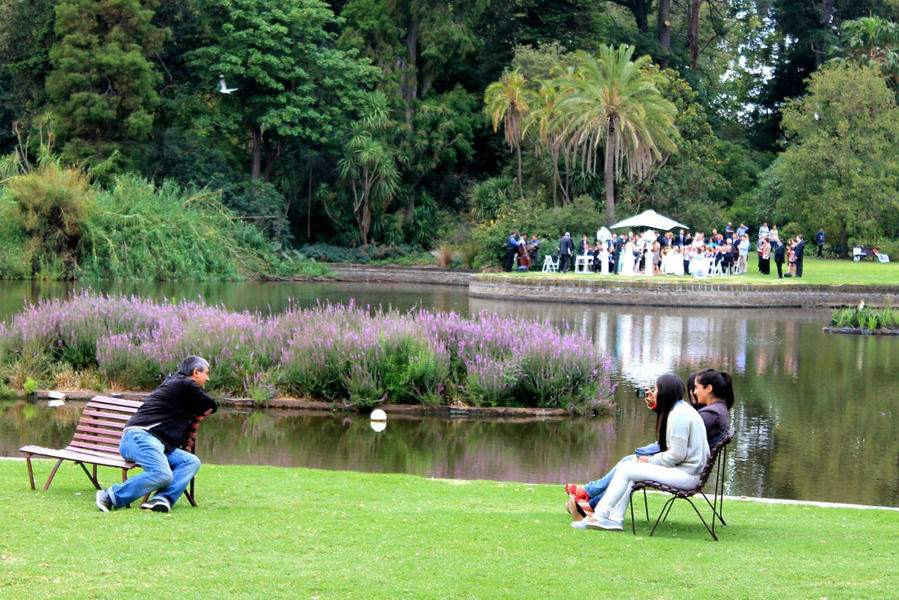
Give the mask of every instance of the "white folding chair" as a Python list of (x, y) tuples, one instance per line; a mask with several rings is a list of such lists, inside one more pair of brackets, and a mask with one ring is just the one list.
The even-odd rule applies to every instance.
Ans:
[(542, 268), (542, 272), (558, 272), (559, 266), (559, 259), (558, 255), (546, 255), (544, 261)]

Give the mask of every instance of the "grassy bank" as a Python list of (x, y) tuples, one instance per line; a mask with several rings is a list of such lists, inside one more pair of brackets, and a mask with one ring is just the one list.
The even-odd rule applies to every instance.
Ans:
[[(181, 502), (169, 516), (132, 509), (103, 514), (94, 508), (91, 485), (76, 466), (65, 464), (48, 492), (29, 491), (24, 462), (0, 461), (0, 498), (6, 514), (0, 536), (0, 598), (180, 597), (185, 598), (604, 598), (889, 598), (899, 586), (895, 538), (899, 527), (899, 512), (726, 501), (721, 543), (712, 541), (689, 506), (679, 503), (652, 539), (644, 522), (638, 522), (638, 534), (573, 530), (564, 511), (562, 487), (483, 481), (445, 481), (406, 476), (261, 467), (205, 465), (198, 478), (198, 509)], [(52, 463), (39, 462), (38, 477), (46, 477)], [(113, 483), (117, 473), (101, 470), (101, 481)], [(662, 496), (650, 497), (651, 512), (661, 506)]]
[[(757, 260), (750, 260), (748, 273), (718, 278), (699, 279), (688, 276), (659, 275), (650, 278), (641, 276), (598, 275), (591, 273), (542, 273), (539, 269), (526, 273), (507, 273), (512, 277), (536, 277), (617, 280), (629, 281), (640, 280), (665, 281), (684, 283), (727, 283), (757, 285), (785, 285), (789, 284), (816, 285), (899, 285), (899, 257), (895, 257), (898, 262), (886, 263), (877, 263), (868, 261), (854, 262), (854, 261), (808, 257), (804, 261), (803, 278), (778, 278), (776, 268), (772, 262), (770, 275), (760, 275), (757, 268)], [(784, 264), (784, 274), (788, 270)]]

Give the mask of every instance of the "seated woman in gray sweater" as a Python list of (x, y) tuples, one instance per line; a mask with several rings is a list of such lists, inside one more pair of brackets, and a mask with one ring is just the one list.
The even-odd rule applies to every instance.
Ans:
[(607, 490), (597, 505), (593, 515), (572, 524), (577, 527), (610, 530), (621, 530), (623, 517), (629, 502), (631, 488), (635, 482), (650, 480), (685, 489), (695, 487), (699, 482), (699, 477), (709, 457), (709, 447), (702, 418), (684, 399), (685, 388), (683, 383), (676, 375), (666, 374), (659, 377), (651, 395), (657, 406), (657, 429), (659, 436), (660, 453), (649, 456), (640, 456), (636, 460), (618, 465)]
[[(705, 424), (707, 438), (710, 448), (730, 429), (729, 412), (734, 403), (734, 395), (731, 378), (728, 373), (709, 368), (689, 374), (687, 382), (687, 400), (698, 412)], [(625, 457), (603, 477), (583, 485), (566, 484), (565, 488), (570, 498), (566, 507), (575, 520), (591, 515), (608, 487), (617, 468), (622, 464), (636, 460), (638, 455), (651, 455), (659, 452), (659, 445), (654, 443), (637, 449), (637, 453)], [(658, 410), (649, 394), (647, 400), (648, 407), (653, 410)]]

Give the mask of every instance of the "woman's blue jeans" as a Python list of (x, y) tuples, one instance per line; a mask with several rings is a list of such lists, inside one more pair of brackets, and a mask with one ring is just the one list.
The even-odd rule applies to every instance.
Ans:
[(180, 449), (176, 449), (166, 454), (163, 443), (152, 434), (143, 430), (130, 430), (125, 432), (120, 442), (119, 449), (122, 457), (139, 465), (144, 472), (107, 490), (114, 507), (119, 508), (126, 505), (156, 490), (154, 497), (164, 497), (172, 507), (183, 493), (200, 468), (200, 461), (195, 455)]
[(594, 510), (606, 491), (616, 471), (622, 464), (635, 460), (637, 456), (650, 455), (659, 453), (659, 444), (655, 443), (636, 449), (636, 454), (625, 456), (603, 477), (585, 484), (585, 490), (589, 497), (589, 504)]

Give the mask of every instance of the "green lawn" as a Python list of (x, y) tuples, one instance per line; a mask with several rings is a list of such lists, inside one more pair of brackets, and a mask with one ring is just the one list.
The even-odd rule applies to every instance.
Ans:
[[(775, 264), (771, 263), (772, 275), (765, 276), (758, 273), (756, 256), (752, 255), (749, 262), (749, 272), (744, 275), (727, 276), (722, 278), (698, 279), (687, 276), (656, 276), (649, 278), (642, 276), (627, 277), (615, 275), (609, 276), (568, 273), (564, 274), (552, 273), (543, 273), (539, 270), (526, 273), (513, 273), (503, 274), (513, 277), (537, 277), (642, 281), (646, 280), (707, 283), (711, 281), (716, 283), (763, 284), (777, 285), (798, 283), (803, 284), (825, 284), (832, 285), (849, 284), (872, 285), (899, 285), (899, 256), (897, 262), (885, 263), (866, 261), (855, 262), (850, 260), (806, 258), (804, 262), (803, 277), (799, 279), (788, 278), (778, 279)], [(784, 264), (784, 274), (788, 270)]]
[[(24, 462), (0, 460), (0, 500), (5, 511), (0, 536), (0, 598), (431, 598), (779, 598), (889, 598), (899, 589), (899, 512), (766, 504), (728, 500), (720, 543), (712, 541), (688, 505), (680, 501), (652, 539), (644, 522), (639, 523), (638, 534), (575, 530), (570, 527), (561, 486), (493, 482), (429, 480), (417, 477), (263, 467), (205, 465), (198, 479), (199, 509), (180, 502), (169, 516), (133, 509), (104, 514), (94, 508), (91, 485), (75, 465), (64, 464), (49, 492), (29, 491)], [(37, 465), (38, 477), (46, 477), (50, 462)], [(659, 509), (661, 496), (650, 497), (651, 510)], [(111, 482), (115, 471), (100, 472)]]

